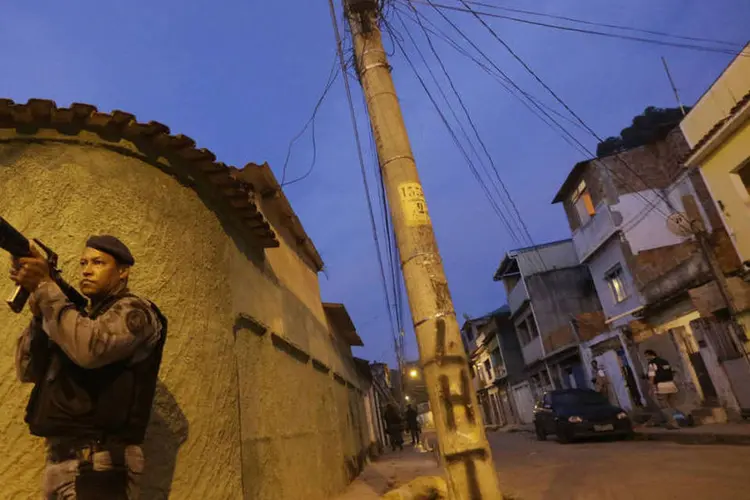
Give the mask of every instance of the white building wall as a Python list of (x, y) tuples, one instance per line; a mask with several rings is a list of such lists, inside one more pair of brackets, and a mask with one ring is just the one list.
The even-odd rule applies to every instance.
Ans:
[(672, 212), (662, 198), (665, 194), (676, 211), (684, 213), (685, 209), (682, 200), (682, 196), (690, 194), (694, 198), (703, 218), (707, 230), (711, 230), (707, 215), (701, 205), (688, 175), (684, 175), (662, 193), (650, 190), (620, 195), (618, 203), (610, 206), (611, 211), (621, 214), (623, 222), (618, 226), (624, 233), (633, 253), (636, 254), (640, 251), (679, 244), (693, 237), (675, 234), (667, 228), (666, 216)]
[(679, 244), (687, 240), (691, 236), (683, 236), (670, 231), (667, 226), (667, 218), (673, 211), (663, 198), (667, 198), (676, 211), (684, 213), (685, 209), (682, 200), (683, 195), (693, 195), (707, 229), (711, 230), (707, 215), (699, 201), (695, 190), (686, 172), (667, 189), (662, 191), (648, 190), (620, 195), (617, 203), (609, 205), (602, 201), (596, 208), (597, 214), (585, 224), (573, 232), (573, 240), (576, 252), (581, 262), (596, 258), (602, 244), (618, 230), (624, 234), (634, 254), (646, 250)]

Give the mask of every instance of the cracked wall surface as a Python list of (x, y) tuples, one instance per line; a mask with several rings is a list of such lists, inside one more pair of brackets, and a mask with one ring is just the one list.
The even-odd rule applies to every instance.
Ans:
[[(77, 259), (89, 234), (112, 233), (128, 244), (137, 262), (131, 273), (132, 291), (156, 302), (169, 319), (169, 332), (152, 419), (144, 447), (148, 461), (143, 498), (210, 499), (325, 499), (344, 488), (361, 466), (366, 443), (365, 414), (358, 380), (351, 355), (331, 334), (321, 305), (317, 276), (282, 239), (279, 248), (260, 250), (230, 215), (224, 213), (196, 180), (161, 168), (162, 159), (127, 153), (125, 140), (109, 148), (80, 136), (17, 137), (13, 131), (0, 130), (0, 214), (29, 237), (37, 237), (59, 253), (65, 277), (75, 282)], [(14, 376), (15, 341), (30, 317), (27, 311), (17, 316), (3, 305), (0, 313), (0, 499), (38, 499), (43, 459), (43, 440), (29, 436), (22, 414), (32, 386), (20, 384)], [(236, 324), (240, 313), (269, 327), (262, 336)], [(293, 356), (282, 345), (286, 342), (308, 356)], [(314, 368), (312, 358), (331, 368), (327, 371)], [(0, 293), (10, 293), (13, 284), (7, 280)], [(337, 382), (334, 372), (349, 384)]]

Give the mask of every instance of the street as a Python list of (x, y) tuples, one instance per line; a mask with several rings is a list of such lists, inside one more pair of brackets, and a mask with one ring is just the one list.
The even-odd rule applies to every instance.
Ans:
[(747, 466), (750, 462), (750, 447), (734, 446), (689, 446), (670, 443), (599, 441), (561, 445), (552, 438), (546, 442), (538, 442), (531, 433), (488, 433), (501, 483), (506, 494), (510, 493), (523, 500), (570, 499), (582, 500), (627, 499), (651, 500), (684, 499), (733, 499), (748, 498), (748, 473)]
[[(747, 467), (750, 462), (750, 446), (687, 445), (648, 441), (590, 441), (561, 445), (552, 437), (546, 442), (538, 442), (533, 434), (525, 432), (514, 433), (490, 432), (488, 434), (503, 491), (508, 497), (518, 500), (604, 500), (735, 499), (748, 498), (747, 488), (750, 483)], [(399, 486), (419, 475), (434, 475), (439, 473), (431, 453), (418, 454), (407, 445), (404, 452), (390, 453), (368, 466), (363, 473), (338, 500), (374, 500), (391, 488)]]

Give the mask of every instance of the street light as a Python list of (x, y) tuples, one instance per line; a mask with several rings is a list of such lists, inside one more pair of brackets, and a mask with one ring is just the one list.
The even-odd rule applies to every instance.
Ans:
[(410, 398), (407, 394), (407, 396), (405, 396), (405, 400), (408, 401), (410, 400)]
[(411, 369), (409, 373), (409, 375), (412, 379), (416, 379), (418, 376), (418, 371), (415, 369)]

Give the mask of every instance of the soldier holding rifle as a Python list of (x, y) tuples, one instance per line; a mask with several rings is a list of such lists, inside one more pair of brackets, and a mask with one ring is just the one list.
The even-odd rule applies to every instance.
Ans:
[(86, 243), (80, 262), (80, 290), (91, 303), (84, 307), (80, 295), (62, 280), (56, 267), (56, 255), (37, 241), (48, 253), (47, 258), (0, 217), (0, 246), (12, 253), (10, 278), (20, 287), (10, 303), (13, 310), (19, 312), (27, 293), (33, 318), (17, 343), (16, 363), (19, 380), (34, 384), (25, 419), (33, 435), (47, 438), (47, 462), (42, 483), (46, 499), (109, 500), (132, 500), (138, 498), (139, 478), (145, 466), (141, 447), (150, 415), (167, 328), (167, 321), (155, 305), (130, 293), (128, 289), (129, 272), (135, 261), (129, 249), (117, 238), (107, 235), (91, 237)]

